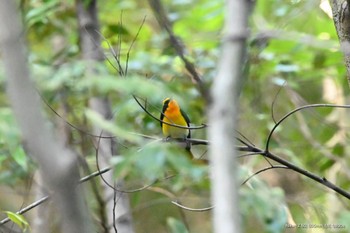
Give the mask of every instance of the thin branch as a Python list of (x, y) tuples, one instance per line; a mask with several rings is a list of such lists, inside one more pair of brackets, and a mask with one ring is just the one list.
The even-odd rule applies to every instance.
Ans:
[[(185, 142), (188, 142), (192, 144), (193, 145), (210, 145), (210, 141), (209, 140), (193, 138), (187, 138), (182, 140)], [(235, 149), (239, 151), (246, 152), (251, 152), (255, 154), (262, 154), (260, 150), (258, 151), (254, 151), (255, 149), (255, 147), (248, 144), (247, 145), (249, 146), (235, 146)], [(144, 138), (150, 139), (158, 141), (164, 140), (162, 138), (146, 135), (141, 134), (133, 133), (134, 134)], [(171, 142), (172, 140), (179, 141), (179, 139), (173, 139), (171, 138), (167, 140), (167, 141)]]
[[(125, 77), (127, 72), (127, 71), (123, 69), (120, 58), (121, 52), (121, 30), (123, 25), (122, 22), (122, 13), (124, 12), (121, 12), (119, 26), (120, 24), (119, 30), (120, 30), (118, 34), (118, 49), (117, 47), (118, 52), (115, 51), (108, 40), (103, 34), (96, 30), (94, 31), (103, 39), (101, 40), (106, 42), (111, 53), (116, 62), (118, 67), (116, 67), (108, 57), (104, 54), (103, 55), (104, 57), (107, 61), (118, 73), (120, 77)], [(127, 70), (128, 62), (128, 58), (126, 64), (126, 68)], [(131, 48), (130, 46), (128, 53), (129, 53)], [(97, 42), (93, 41), (94, 44), (97, 44), (95, 43)], [(130, 54), (127, 54), (127, 58), (129, 55)], [(141, 29), (142, 28), (138, 29), (141, 30)], [(136, 40), (136, 38), (133, 39)]]
[[(50, 196), (46, 196), (42, 198), (37, 201), (36, 201), (25, 207), (16, 212), (16, 214), (21, 214), (25, 213), (34, 208), (38, 206), (46, 201), (50, 198)], [(7, 217), (0, 221), (0, 226), (10, 221), (10, 218)]]
[[(252, 146), (256, 146), (244, 137), (245, 140), (247, 140), (247, 142), (237, 137), (236, 136), (236, 140), (245, 145), (248, 147)], [(242, 135), (239, 133), (242, 137), (244, 135)]]
[(113, 228), (115, 232), (116, 233), (118, 232), (116, 224), (116, 209), (117, 203), (116, 196), (117, 192), (113, 192)]
[(241, 187), (242, 186), (246, 183), (252, 178), (257, 175), (268, 170), (273, 169), (291, 169), (286, 166), (280, 165), (273, 165), (262, 169), (261, 169), (250, 176), (245, 180), (241, 183)]
[(299, 167), (280, 157), (268, 151), (264, 151), (256, 147), (250, 147), (252, 148), (248, 148), (253, 152), (257, 152), (261, 153), (264, 157), (268, 158), (278, 163), (287, 167), (292, 170), (309, 178), (333, 190), (344, 197), (345, 197), (350, 200), (350, 193), (329, 181), (324, 177), (321, 177), (313, 173)]
[(276, 94), (275, 95), (273, 100), (271, 104), (271, 115), (272, 119), (276, 125), (275, 113), (274, 115), (274, 113), (275, 105), (277, 98), (279, 95), (282, 89), (285, 85), (287, 81), (284, 81), (284, 82), (279, 88)]
[(123, 11), (121, 11), (120, 18), (119, 28), (118, 39), (118, 52), (116, 57), (115, 58), (118, 64), (120, 72), (120, 76), (123, 77), (125, 73), (123, 69), (122, 68), (120, 61), (121, 52), (122, 46), (121, 47), (122, 41), (121, 35), (122, 35), (121, 31), (123, 27)]
[[(92, 193), (96, 200), (97, 205), (96, 210), (96, 211), (100, 217), (99, 221), (98, 221), (101, 227), (103, 232), (108, 232), (108, 218), (106, 210), (105, 212), (106, 204), (106, 203), (100, 191), (100, 189), (99, 182), (98, 182), (94, 179), (89, 182), (91, 187)], [(81, 163), (83, 168), (87, 175), (91, 173), (91, 170), (86, 160), (82, 159), (81, 158)]]
[(264, 155), (263, 157), (268, 164), (272, 167), (274, 166)]
[[(47, 201), (50, 197), (50, 195), (47, 195), (25, 207), (16, 212), (16, 214), (23, 214), (38, 206)], [(89, 175), (84, 177), (79, 180), (79, 184), (83, 183), (95, 177), (107, 172), (111, 170), (111, 168), (110, 167), (106, 167)], [(0, 221), (0, 226), (10, 221), (10, 219), (8, 218), (4, 218), (4, 219)]]
[[(114, 185), (111, 185), (101, 174), (101, 178), (104, 183), (110, 188), (117, 192), (124, 193), (133, 193), (142, 191), (149, 188), (150, 187), (163, 180), (171, 179), (171, 178), (175, 176), (176, 175), (170, 175), (162, 179), (157, 179), (155, 180), (149, 184), (143, 186), (139, 188), (128, 190), (117, 189)], [(98, 144), (97, 148), (95, 148), (96, 152), (95, 154), (96, 164), (97, 170), (100, 171), (98, 156), (99, 146), (99, 141)]]
[(259, 152), (249, 152), (251, 153), (247, 153), (237, 156), (237, 158), (241, 158), (255, 155), (261, 155), (261, 153)]
[[(174, 194), (168, 190), (158, 187), (150, 187), (148, 190), (162, 194), (166, 196), (171, 199), (175, 199), (177, 198), (175, 194)], [(179, 208), (179, 211), (182, 219), (187, 229), (190, 230), (190, 225), (189, 225), (185, 214), (182, 208)]]
[[(266, 158), (268, 158), (288, 168), (317, 182), (331, 189), (336, 192), (342, 196), (348, 198), (346, 199), (350, 199), (350, 193), (329, 181), (324, 177), (321, 177), (313, 173), (299, 167), (280, 157), (268, 151), (264, 151), (256, 147), (251, 147), (249, 148), (242, 148), (244, 151), (249, 150), (254, 153), (257, 153), (262, 155)], [(278, 165), (273, 165), (270, 167), (275, 167)]]
[(181, 208), (182, 209), (189, 211), (196, 212), (204, 212), (212, 210), (215, 207), (213, 206), (202, 208), (192, 208), (185, 206), (181, 204), (177, 201), (172, 201), (171, 203)]
[(269, 152), (266, 152), (265, 156), (289, 168), (323, 185), (333, 190), (339, 194), (347, 198), (348, 199), (350, 199), (350, 193), (329, 181), (324, 177), (321, 177), (315, 174), (301, 168), (287, 161), (282, 158), (275, 155)]
[(83, 183), (97, 176), (99, 176), (111, 170), (111, 167), (108, 167), (101, 169), (98, 171), (93, 172), (95, 173), (91, 173), (91, 174), (80, 179), (79, 183)]
[(145, 22), (146, 18), (146, 16), (144, 16), (143, 20), (135, 36), (132, 41), (130, 46), (127, 52), (126, 57), (125, 71), (125, 75), (127, 75), (128, 69), (128, 65), (130, 52), (134, 44), (137, 39), (142, 28)]
[(234, 131), (245, 140), (247, 141), (244, 141), (241, 139), (237, 137), (236, 136), (236, 140), (240, 141), (241, 143), (247, 146), (255, 146), (254, 143), (253, 143), (245, 136), (240, 132), (237, 130)]
[(236, 146), (235, 149), (239, 151), (252, 152), (258, 152), (258, 154), (261, 154), (261, 151), (260, 150), (256, 151), (255, 148), (256, 147), (251, 146)]
[(201, 139), (189, 138), (185, 138), (186, 143), (187, 142), (190, 142), (192, 146), (193, 145), (208, 145), (211, 143), (207, 140)]
[(103, 54), (105, 59), (106, 59), (109, 64), (117, 71), (120, 76), (122, 76), (122, 74), (120, 70), (121, 70), (121, 66), (119, 61), (118, 58), (117, 54), (113, 48), (110, 43), (103, 34), (102, 35), (99, 31), (95, 31), (102, 39), (102, 41), (105, 41), (107, 43), (108, 47), (111, 52), (112, 56), (116, 59), (118, 66), (118, 67), (115, 66), (108, 57), (104, 54)]
[[(118, 189), (113, 185), (111, 185), (101, 174), (101, 178), (103, 182), (103, 183), (116, 192), (125, 193), (132, 193), (139, 192), (148, 188), (157, 183), (159, 180), (157, 179), (151, 183), (143, 186), (139, 188), (128, 190), (124, 190)], [(96, 152), (95, 154), (96, 164), (97, 170), (100, 171), (100, 164), (98, 158), (98, 154), (100, 143), (101, 138), (99, 138), (97, 145), (96, 149), (95, 147)], [(168, 179), (172, 177), (174, 176), (169, 176), (164, 179)], [(103, 131), (102, 129), (101, 134), (102, 136)]]
[(108, 136), (96, 135), (81, 129), (71, 123), (60, 115), (47, 101), (41, 93), (37, 90), (36, 90), (42, 101), (53, 113), (68, 125), (72, 128), (78, 131), (79, 132), (89, 136), (97, 138), (101, 138), (108, 139), (115, 138), (115, 136)]
[(312, 105), (308, 105), (302, 106), (291, 111), (284, 116), (278, 121), (277, 122), (272, 129), (269, 134), (266, 142), (266, 146), (265, 150), (268, 151), (269, 151), (270, 142), (273, 134), (280, 124), (289, 117), (295, 113), (302, 110), (312, 108), (350, 108), (350, 105), (345, 105), (327, 104), (310, 104)]

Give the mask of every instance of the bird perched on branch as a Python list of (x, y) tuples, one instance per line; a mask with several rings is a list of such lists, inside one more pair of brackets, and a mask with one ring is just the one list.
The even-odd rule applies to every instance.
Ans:
[(171, 138), (179, 140), (186, 141), (186, 145), (185, 148), (189, 151), (191, 147), (191, 143), (185, 140), (191, 137), (191, 133), (190, 129), (182, 127), (190, 127), (190, 121), (186, 113), (181, 109), (179, 105), (174, 99), (170, 98), (163, 99), (163, 105), (162, 112), (160, 116), (160, 120), (161, 120), (160, 124), (162, 129), (163, 135), (167, 138)]

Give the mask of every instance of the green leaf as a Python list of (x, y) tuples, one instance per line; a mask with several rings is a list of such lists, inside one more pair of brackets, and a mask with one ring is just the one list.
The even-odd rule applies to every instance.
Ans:
[(98, 113), (88, 108), (85, 112), (87, 118), (95, 124), (105, 130), (112, 133), (117, 137), (132, 142), (138, 142), (140, 139), (137, 135), (133, 134), (121, 127), (117, 125), (112, 122), (105, 119)]
[(258, 219), (260, 224), (262, 224), (267, 232), (271, 233), (275, 233), (282, 232), (284, 228), (287, 221), (287, 215), (286, 206), (284, 198), (284, 193), (282, 189), (278, 188), (272, 188), (262, 181), (257, 177), (253, 177), (247, 184), (249, 186), (244, 186), (239, 190), (240, 196), (240, 208), (243, 212), (244, 218), (248, 219), (254, 216)]
[(115, 92), (127, 95), (135, 95), (145, 97), (152, 102), (161, 100), (165, 98), (165, 96), (169, 95), (170, 91), (164, 83), (154, 80), (147, 79), (143, 77), (131, 76), (124, 78), (118, 78), (114, 76), (108, 75), (104, 75), (103, 78), (99, 77), (90, 77), (85, 79), (81, 81), (81, 86), (87, 88), (91, 88), (92, 90), (96, 90), (100, 93), (108, 93)]
[(21, 146), (17, 146), (12, 155), (12, 158), (17, 162), (15, 163), (19, 164), (24, 171), (28, 171), (28, 167), (27, 158), (25, 153), (22, 147)]
[(350, 212), (348, 210), (344, 210), (339, 213), (338, 222), (334, 223), (339, 226), (339, 230), (345, 230), (348, 225), (350, 221)]
[(188, 229), (187, 231), (186, 227), (183, 222), (180, 221), (174, 218), (170, 217), (168, 218), (167, 219), (167, 226), (168, 226), (171, 233), (188, 233)]
[(58, 0), (53, 0), (44, 4), (38, 5), (39, 6), (33, 8), (29, 11), (25, 17), (28, 27), (28, 28), (35, 24), (36, 23), (45, 21), (48, 16), (49, 15), (53, 13), (59, 9), (58, 6), (60, 4)]
[(133, 160), (132, 160), (131, 156), (123, 156), (119, 155), (117, 156), (113, 156), (110, 161), (110, 162), (114, 167), (114, 176), (118, 178), (118, 179), (122, 179), (126, 177), (129, 173), (133, 166), (132, 165)]
[(80, 85), (77, 85), (77, 80), (79, 80), (84, 74), (87, 65), (83, 62), (70, 62), (72, 63), (62, 65), (59, 69), (54, 72), (50, 75), (45, 75), (50, 78), (46, 81), (45, 89), (52, 91), (56, 90), (65, 86), (73, 87), (75, 89), (80, 89)]
[(131, 149), (127, 150), (122, 156), (115, 156), (111, 159), (111, 163), (115, 166), (115, 175), (118, 177), (125, 177), (132, 173), (145, 178), (151, 181), (153, 181), (161, 176), (165, 171), (165, 160), (166, 162), (165, 154), (160, 147), (152, 145), (148, 145), (139, 150)]
[(136, 167), (141, 170), (142, 170), (144, 177), (151, 181), (153, 181), (160, 177), (164, 172), (165, 163), (166, 159), (165, 160), (165, 155), (162, 151), (158, 150), (148, 150), (146, 155), (144, 154), (143, 153), (142, 159), (140, 159), (136, 161)]
[(24, 219), (23, 215), (17, 214), (13, 212), (7, 211), (5, 211), (5, 212), (10, 220), (13, 222), (24, 231), (28, 229), (29, 227), (29, 225), (25, 218)]

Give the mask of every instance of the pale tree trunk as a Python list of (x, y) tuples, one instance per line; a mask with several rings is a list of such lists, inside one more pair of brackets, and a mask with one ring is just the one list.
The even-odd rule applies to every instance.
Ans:
[[(83, 58), (87, 61), (92, 63), (90, 67), (93, 67), (93, 64), (104, 59), (101, 47), (100, 46), (100, 37), (98, 33), (100, 31), (98, 22), (96, 0), (89, 1), (89, 4), (85, 4), (82, 0), (78, 0), (76, 6), (79, 25), (80, 37), (80, 42)], [(105, 213), (107, 217), (106, 222), (102, 224), (106, 232), (115, 232), (115, 228), (111, 227), (115, 221), (115, 227), (119, 232), (126, 233), (133, 233), (132, 219), (129, 202), (127, 194), (119, 192), (115, 193), (115, 191), (103, 183), (102, 184), (102, 190), (104, 199)], [(104, 167), (108, 166), (111, 156), (117, 154), (115, 142), (111, 139), (101, 139), (99, 142), (98, 150), (99, 166)], [(112, 114), (109, 102), (107, 97), (91, 96), (89, 102), (89, 107), (101, 115), (106, 119), (111, 119)], [(114, 180), (112, 171), (104, 175), (104, 179), (110, 184), (121, 189), (123, 186), (122, 180)], [(94, 128), (94, 135), (100, 135), (102, 131), (104, 136), (113, 136), (96, 126)], [(90, 74), (99, 75), (93, 68), (89, 70)], [(114, 202), (113, 197), (116, 197), (116, 203)], [(114, 210), (114, 204), (116, 204), (115, 211)]]
[[(349, 88), (350, 86), (350, 0), (330, 0), (332, 11), (333, 19), (339, 40), (341, 49), (344, 55), (344, 59), (345, 65), (347, 72), (347, 78)], [(335, 217), (341, 208), (343, 204), (340, 200), (333, 195), (329, 193), (327, 196), (327, 203), (330, 207), (327, 213), (327, 219), (332, 221), (336, 221)], [(338, 176), (340, 170), (342, 169), (340, 165), (338, 166), (332, 166), (327, 172), (327, 178), (332, 182), (336, 183)], [(338, 121), (338, 125), (343, 125), (347, 119), (346, 115), (345, 117)], [(338, 101), (341, 100), (340, 102), (335, 101), (334, 104), (344, 104), (343, 99), (341, 98), (336, 98)], [(344, 129), (346, 134), (347, 130), (343, 127), (340, 126), (339, 128)], [(335, 92), (342, 93), (342, 89)], [(345, 112), (341, 111), (341, 117)], [(331, 85), (327, 85), (328, 89)], [(333, 99), (328, 102), (334, 101)], [(340, 138), (345, 138), (344, 136)], [(340, 111), (340, 109), (337, 110)]]
[[(44, 229), (50, 229), (50, 226), (52, 226), (52, 221), (49, 221), (49, 216), (51, 215), (51, 211), (52, 209), (50, 204), (46, 203), (41, 205), (34, 209), (34, 217), (32, 225), (31, 223), (31, 228), (32, 232), (41, 232), (43, 228)], [(34, 176), (35, 183), (34, 186), (35, 200), (38, 200), (47, 195), (48, 195), (44, 188), (43, 179), (40, 172), (36, 172)]]
[[(79, 179), (79, 175), (76, 161), (76, 157), (73, 153), (63, 146), (62, 142), (54, 138), (54, 137), (47, 127), (46, 119), (41, 114), (40, 99), (31, 81), (25, 54), (25, 47), (23, 41), (22, 34), (24, 31), (19, 21), (19, 17), (15, 9), (14, 1), (0, 0), (0, 44), (7, 82), (7, 90), (9, 98), (13, 108), (14, 115), (19, 125), (25, 145), (31, 155), (39, 165), (39, 169), (42, 174), (44, 185), (52, 194), (52, 199), (58, 211), (57, 217), (60, 219), (62, 232), (70, 233), (83, 232), (94, 232), (90, 225), (90, 220), (87, 209), (84, 203), (84, 197), (77, 184)], [(41, 229), (41, 232), (50, 232), (50, 229)]]
[[(32, 232), (40, 232), (44, 229), (54, 228), (54, 222), (50, 218), (54, 212), (51, 203), (46, 203), (39, 206), (33, 210), (33, 223), (31, 224), (31, 228)], [(57, 119), (56, 136), (60, 138), (58, 139), (63, 142), (63, 145), (69, 147), (69, 137), (71, 128), (67, 123), (60, 118), (55, 118)], [(48, 195), (48, 194), (43, 185), (43, 177), (42, 179), (41, 174), (38, 170), (34, 175), (34, 181), (32, 187), (35, 196), (35, 200), (39, 200), (44, 197)], [(62, 36), (57, 36), (52, 39), (51, 47), (52, 47), (54, 53), (59, 53), (64, 47), (65, 38)], [(63, 119), (67, 119), (67, 106), (64, 100), (62, 100), (60, 104), (60, 109), (57, 111)], [(55, 61), (55, 66), (59, 65), (60, 61)], [(65, 98), (62, 98), (60, 93), (60, 100)]]
[(349, 88), (350, 86), (350, 0), (330, 0), (331, 5), (332, 9), (333, 19), (337, 33), (339, 38), (341, 49), (344, 55), (344, 59), (347, 72), (347, 77)]
[(245, 51), (245, 43), (247, 35), (247, 30), (248, 0), (226, 0), (225, 25), (221, 56), (218, 67), (218, 73), (214, 81), (212, 88), (212, 103), (209, 114), (209, 124), (208, 137), (212, 143), (210, 147), (210, 152), (212, 199), (214, 205), (213, 218), (214, 232), (219, 233), (237, 233), (241, 232), (239, 208), (238, 205), (238, 193), (236, 156), (234, 145), (235, 145), (235, 123), (237, 112), (237, 93), (240, 76), (242, 77), (242, 69)]

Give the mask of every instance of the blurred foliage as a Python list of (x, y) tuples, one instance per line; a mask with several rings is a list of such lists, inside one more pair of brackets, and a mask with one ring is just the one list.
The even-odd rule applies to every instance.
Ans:
[(188, 233), (188, 230), (187, 230), (185, 225), (180, 221), (174, 218), (171, 218), (171, 217), (167, 219), (167, 224), (169, 228), (171, 233)]
[[(268, 187), (265, 183), (258, 179), (252, 178), (248, 185), (241, 188), (239, 193), (240, 195), (240, 207), (242, 211), (244, 223), (246, 233), (247, 232), (256, 232), (260, 225), (265, 228), (267, 232), (274, 232), (276, 233), (281, 232), (285, 229), (285, 225), (287, 221), (286, 202), (285, 204), (283, 189), (276, 187), (272, 188)], [(253, 224), (251, 223), (252, 219), (256, 220)]]
[[(107, 60), (94, 64), (81, 60), (77, 20), (73, 0), (22, 0), (19, 4), (26, 30), (28, 48), (28, 59), (34, 79), (43, 98), (50, 107), (44, 107), (45, 113), (50, 120), (51, 127), (60, 130), (68, 122), (81, 130), (70, 129), (69, 142), (85, 158), (95, 171), (95, 147), (85, 132), (91, 132), (91, 124), (97, 124), (117, 137), (118, 155), (110, 162), (116, 167), (115, 176), (125, 178), (125, 189), (132, 190), (155, 182), (152, 188), (129, 194), (137, 232), (211, 232), (210, 212), (182, 212), (170, 202), (179, 199), (183, 205), (193, 208), (210, 207), (210, 190), (209, 175), (206, 166), (192, 163), (186, 156), (186, 152), (174, 144), (161, 142), (161, 133), (159, 123), (146, 114), (131, 96), (135, 94), (155, 117), (160, 115), (162, 99), (166, 97), (176, 98), (196, 126), (206, 122), (207, 106), (174, 50), (165, 32), (160, 28), (146, 1), (126, 0), (116, 1), (98, 1), (102, 46)], [(239, 131), (257, 146), (265, 147), (267, 135), (277, 120), (298, 106), (314, 103), (328, 103), (343, 104), (348, 102), (349, 94), (342, 57), (332, 19), (327, 14), (327, 1), (274, 0), (272, 4), (257, 0), (250, 19), (251, 36), (247, 44), (247, 55), (240, 98)], [(284, 232), (286, 224), (344, 224), (349, 230), (349, 204), (340, 203), (343, 198), (305, 178), (293, 178), (292, 171), (273, 169), (253, 178), (239, 190), (243, 229), (247, 232)], [(276, 131), (270, 145), (271, 151), (312, 172), (324, 176), (348, 191), (350, 176), (348, 154), (348, 110), (333, 108), (303, 110), (287, 119)], [(173, 24), (174, 32), (183, 40), (188, 57), (196, 66), (208, 87), (215, 76), (220, 47), (224, 1), (194, 0), (163, 0), (164, 5)], [(4, 90), (0, 96), (0, 187), (11, 187), (13, 192), (18, 192), (20, 186), (24, 186), (35, 170), (35, 165), (26, 154)], [(260, 156), (249, 156), (240, 160), (239, 179), (244, 180), (256, 171), (270, 165)], [(113, 114), (108, 122), (86, 106), (91, 96), (108, 97), (112, 106)], [(124, 77), (119, 77), (115, 55), (120, 54), (120, 65), (125, 70), (128, 66), (128, 74)], [(0, 210), (17, 209), (21, 206), (14, 200), (11, 205), (0, 200)], [(197, 157), (206, 156), (207, 148), (193, 146)], [(193, 131), (193, 138), (207, 138), (204, 129)], [(93, 77), (87, 71), (92, 65), (98, 74)], [(0, 67), (1, 90), (5, 87), (3, 73)], [(142, 24), (141, 32), (135, 37)]]

